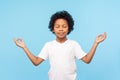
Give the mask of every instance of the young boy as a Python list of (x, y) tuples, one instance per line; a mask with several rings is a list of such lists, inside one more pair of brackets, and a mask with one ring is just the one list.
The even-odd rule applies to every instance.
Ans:
[(99, 35), (96, 38), (92, 48), (91, 49), (87, 54), (82, 50), (80, 46), (77, 42), (73, 40), (69, 40), (67, 37), (67, 36), (73, 29), (74, 21), (71, 15), (66, 11), (60, 11), (58, 12), (57, 12), (51, 16), (51, 19), (49, 23), (49, 29), (55, 34), (56, 38), (56, 39), (52, 41), (45, 44), (45, 45), (38, 56), (34, 56), (28, 49), (25, 44), (23, 40), (19, 38), (14, 40), (17, 46), (21, 47), (25, 52), (28, 57), (35, 66), (39, 65), (41, 63), (49, 58), (50, 64), (49, 77), (50, 80), (76, 80), (76, 65), (75, 60), (76, 58), (83, 61), (84, 62), (88, 64), (89, 63), (90, 63), (93, 57), (97, 47), (100, 42), (104, 41), (106, 37), (106, 33)]

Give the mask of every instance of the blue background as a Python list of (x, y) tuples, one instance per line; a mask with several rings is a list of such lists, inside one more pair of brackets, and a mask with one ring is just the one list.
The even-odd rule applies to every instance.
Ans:
[(0, 0), (0, 80), (48, 80), (48, 76), (47, 73), (49, 69), (49, 61), (45, 61), (40, 65), (36, 67), (31, 63), (24, 52), (21, 48), (17, 47), (13, 41), (13, 38), (18, 38), (19, 37), (23, 38), (27, 46), (32, 53), (37, 56), (44, 45), (47, 41), (55, 40), (55, 36), (50, 32), (48, 28), (48, 24), (50, 19), (50, 16), (57, 11), (66, 10), (72, 15), (75, 21), (74, 30), (69, 36), (68, 34), (68, 38), (71, 39), (78, 41), (82, 47), (85, 52), (88, 52), (92, 46), (96, 36), (101, 33), (106, 32), (107, 32), (107, 39), (102, 43), (98, 46), (96, 53), (91, 63), (90, 64), (86, 64), (81, 61), (76, 60), (77, 67), (78, 69), (77, 74), (78, 72), (77, 80), (120, 80), (120, 28), (119, 30), (120, 24), (120, 1), (118, 0), (73, 0), (40, 0)]

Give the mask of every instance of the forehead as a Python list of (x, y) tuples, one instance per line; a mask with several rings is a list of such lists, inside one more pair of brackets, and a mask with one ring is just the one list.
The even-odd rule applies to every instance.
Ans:
[(59, 18), (61, 19), (56, 19), (55, 22), (55, 24), (68, 24), (67, 20), (65, 19)]

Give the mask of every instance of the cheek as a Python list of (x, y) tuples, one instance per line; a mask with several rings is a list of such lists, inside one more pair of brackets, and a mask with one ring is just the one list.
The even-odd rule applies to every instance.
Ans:
[(68, 33), (69, 31), (69, 29), (64, 30)]
[(52, 31), (53, 33), (57, 33), (59, 31), (57, 29), (53, 29)]

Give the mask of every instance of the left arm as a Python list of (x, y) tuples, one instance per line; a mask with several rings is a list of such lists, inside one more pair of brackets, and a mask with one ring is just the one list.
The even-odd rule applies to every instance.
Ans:
[(95, 53), (97, 47), (99, 43), (105, 40), (106, 38), (106, 33), (102, 34), (101, 34), (97, 36), (95, 41), (91, 49), (86, 56), (82, 58), (82, 61), (88, 64), (90, 63)]

